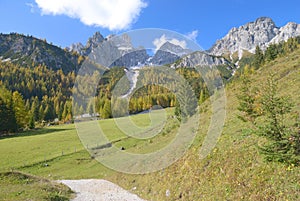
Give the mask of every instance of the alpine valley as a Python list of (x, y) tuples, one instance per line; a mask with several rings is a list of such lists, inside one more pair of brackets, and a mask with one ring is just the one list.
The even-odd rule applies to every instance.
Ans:
[[(103, 36), (98, 31), (87, 40), (86, 44), (74, 43), (69, 47), (61, 48), (42, 39), (17, 33), (0, 34), (0, 200), (69, 200), (76, 196), (68, 187), (54, 182), (64, 179), (107, 179), (146, 200), (300, 200), (300, 65), (300, 25), (289, 21), (284, 27), (277, 27), (273, 20), (267, 17), (260, 17), (254, 21), (232, 29), (207, 50), (196, 50), (173, 40), (168, 40), (155, 49), (149, 49), (141, 45), (135, 45), (135, 39), (129, 34)], [(112, 147), (123, 154), (127, 152), (135, 155), (152, 153), (169, 146), (170, 142), (179, 141), (175, 150), (156, 159), (173, 159), (185, 140), (189, 132), (195, 135), (184, 155), (169, 166), (155, 172), (139, 174), (129, 174), (116, 171), (105, 166), (97, 161), (103, 150), (107, 150)], [(102, 143), (95, 140), (99, 133), (92, 129), (91, 125), (99, 126), (106, 135)], [(84, 135), (78, 136), (78, 125), (82, 126)], [(217, 137), (207, 133), (219, 130), (221, 134)], [(157, 122), (156, 116), (163, 117), (163, 122)], [(129, 167), (138, 168), (141, 163), (137, 163)], [(178, 135), (180, 128), (183, 134), (179, 140)], [(85, 184), (84, 189), (89, 192), (89, 186)], [(124, 134), (121, 125), (129, 132)], [(128, 119), (137, 126), (130, 126)], [(91, 136), (87, 144), (83, 140)], [(121, 162), (129, 162), (122, 158)], [(209, 152), (203, 157), (203, 152)], [(134, 134), (146, 134), (140, 136)]]

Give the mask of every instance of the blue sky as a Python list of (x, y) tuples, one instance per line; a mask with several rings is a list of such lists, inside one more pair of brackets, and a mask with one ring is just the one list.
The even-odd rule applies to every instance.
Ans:
[[(206, 49), (210, 48), (213, 43), (218, 39), (222, 38), (232, 27), (240, 26), (257, 18), (263, 16), (267, 16), (273, 19), (277, 26), (282, 26), (291, 21), (300, 23), (300, 0), (294, 0), (277, 1), (271, 0), (211, 0), (207, 1), (195, 0), (188, 0), (182, 1), (170, 0), (77, 0), (78, 5), (71, 5), (76, 0), (0, 0), (0, 32), (5, 33), (16, 32), (34, 36), (42, 39), (46, 38), (47, 41), (59, 46), (64, 47), (76, 42), (86, 43), (87, 39), (97, 31), (106, 36), (112, 33), (116, 34), (136, 29), (149, 28), (160, 28), (167, 29), (187, 35), (192, 33), (199, 45)], [(90, 2), (91, 6), (83, 6), (82, 3)], [(126, 2), (126, 4), (119, 6), (121, 1)], [(68, 1), (72, 3), (69, 6)]]

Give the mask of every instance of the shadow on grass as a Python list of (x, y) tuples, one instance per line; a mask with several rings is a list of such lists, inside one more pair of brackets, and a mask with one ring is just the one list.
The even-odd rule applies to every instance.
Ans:
[(69, 129), (63, 128), (55, 128), (52, 127), (48, 128), (38, 128), (33, 130), (21, 132), (18, 133), (8, 134), (0, 136), (0, 140), (5, 139), (21, 137), (30, 136), (41, 135), (50, 134), (55, 132), (59, 132), (71, 130), (76, 129), (74, 128), (67, 128)]

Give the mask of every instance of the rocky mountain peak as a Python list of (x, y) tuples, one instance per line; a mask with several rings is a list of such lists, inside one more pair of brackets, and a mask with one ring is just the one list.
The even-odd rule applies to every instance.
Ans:
[(181, 58), (181, 57), (191, 53), (192, 51), (193, 50), (185, 49), (179, 45), (174, 44), (168, 41), (167, 41), (157, 50), (154, 56), (150, 59), (150, 63), (154, 64), (155, 65), (163, 65), (170, 64), (176, 61)]
[(274, 43), (278, 43), (282, 41), (287, 41), (289, 38), (299, 36), (300, 34), (300, 24), (297, 24), (293, 22), (289, 22), (284, 26), (279, 29), (279, 34), (276, 35), (270, 42), (270, 44)]
[[(271, 18), (267, 17), (260, 17), (256, 19), (255, 24), (257, 25), (262, 24), (275, 26), (275, 24), (273, 20)], [(247, 23), (250, 24), (252, 23)]]
[(244, 50), (251, 52), (254, 52), (257, 45), (264, 49), (271, 40), (280, 32), (278, 27), (277, 27), (272, 19), (267, 17), (261, 17), (254, 21), (246, 24), (237, 28), (232, 28), (227, 35), (220, 40), (218, 40), (215, 44), (209, 51), (212, 54), (218, 56), (226, 54), (232, 54), (236, 52), (240, 52)]
[(86, 55), (90, 54), (93, 49), (97, 48), (99, 44), (103, 42), (105, 39), (101, 34), (100, 32), (95, 32), (95, 34), (91, 37), (88, 40), (85, 46), (81, 43), (75, 43), (71, 45), (68, 49), (69, 51), (73, 51), (77, 52), (81, 55), (88, 56)]
[(70, 51), (74, 51), (80, 53), (84, 47), (84, 45), (83, 44), (79, 42), (80, 43), (76, 43), (72, 44), (71, 45), (69, 48)]
[(159, 49), (159, 50), (169, 52), (173, 54), (175, 54), (179, 56), (185, 55), (191, 53), (192, 51), (188, 49), (185, 49), (179, 45), (174, 44), (168, 41), (164, 43)]
[(90, 44), (91, 43), (92, 44), (96, 44), (101, 43), (104, 39), (104, 37), (99, 33), (101, 32), (95, 32), (95, 34), (90, 38), (89, 38), (87, 43)]
[(114, 43), (115, 47), (116, 46), (121, 50), (126, 50), (124, 51), (132, 50), (133, 48), (131, 41), (131, 39), (129, 35), (127, 34), (121, 34), (123, 35), (115, 36), (109, 39)]
[(101, 32), (96, 32), (93, 36), (89, 38), (86, 45), (86, 49), (95, 48), (102, 42), (104, 41), (104, 37), (99, 33)]
[(162, 50), (168, 50), (170, 46), (171, 47), (175, 47), (174, 48), (182, 50), (183, 49), (180, 45), (176, 45), (168, 41), (164, 43), (160, 48)]

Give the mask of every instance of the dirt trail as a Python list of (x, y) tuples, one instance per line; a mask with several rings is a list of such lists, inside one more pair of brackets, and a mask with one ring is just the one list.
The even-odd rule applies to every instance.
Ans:
[(62, 183), (68, 186), (75, 192), (76, 192), (76, 197), (71, 201), (145, 201), (137, 196), (137, 195), (131, 193), (125, 190), (119, 186), (111, 182), (105, 180), (95, 179), (89, 179), (85, 180), (59, 180), (58, 182)]

